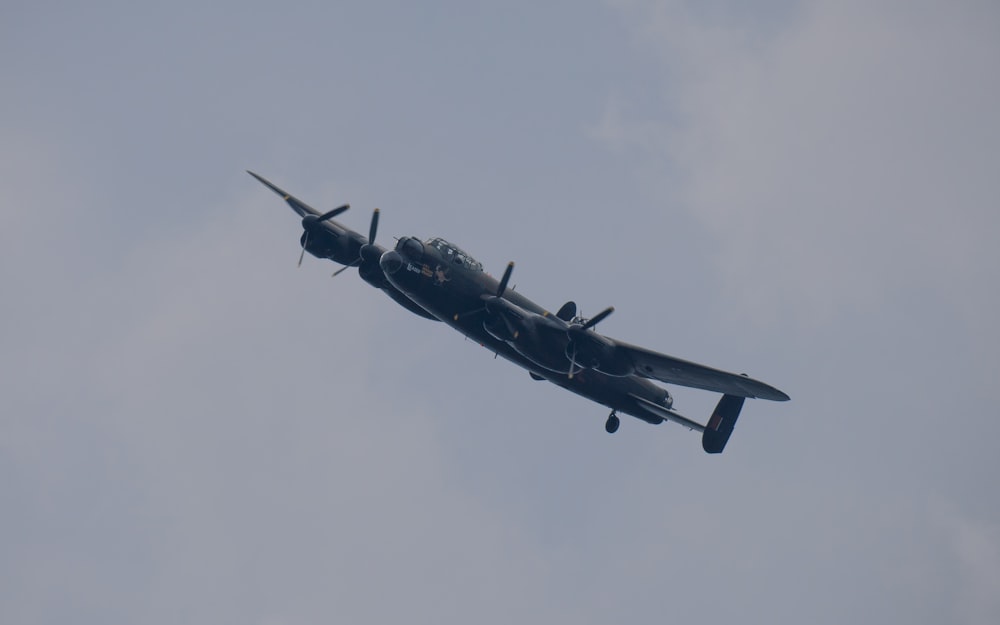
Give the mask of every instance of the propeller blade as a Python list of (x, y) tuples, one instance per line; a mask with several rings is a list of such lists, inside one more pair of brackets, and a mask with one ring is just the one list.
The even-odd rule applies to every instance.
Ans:
[(514, 262), (510, 261), (507, 266), (498, 287), (497, 297), (502, 297), (507, 287), (512, 271), (514, 267)]
[(346, 211), (350, 208), (350, 204), (345, 204), (325, 213), (318, 217), (316, 221), (321, 222), (326, 221)]
[(493, 297), (486, 294), (480, 295), (484, 303), (483, 305), (477, 308), (463, 312), (454, 314), (452, 318), (456, 321), (472, 315), (488, 312), (486, 302)]
[(514, 327), (512, 323), (503, 313), (499, 315), (510, 335), (516, 341), (519, 337), (519, 331)]
[(298, 267), (301, 267), (303, 261), (306, 248), (308, 241), (309, 232), (306, 230), (303, 237), (302, 243), (302, 247), (299, 259), (298, 260)]
[(353, 261), (352, 263), (348, 264), (334, 272), (331, 277), (335, 277), (350, 268), (358, 265), (360, 261)]
[(369, 233), (368, 241), (359, 248), (359, 257), (354, 265), (378, 265), (381, 255), (384, 251), (377, 247), (374, 243), (377, 231), (380, 211), (377, 207), (373, 212)]
[(612, 306), (606, 309), (594, 317), (583, 324), (582, 329), (586, 330), (591, 328), (614, 312), (614, 307)]
[(568, 374), (568, 379), (573, 379), (574, 375), (576, 353), (577, 351), (575, 342), (570, 342), (571, 349), (570, 364), (570, 368)]
[(375, 208), (372, 217), (369, 233), (368, 244), (374, 244), (375, 238), (376, 236), (380, 212), (378, 208)]

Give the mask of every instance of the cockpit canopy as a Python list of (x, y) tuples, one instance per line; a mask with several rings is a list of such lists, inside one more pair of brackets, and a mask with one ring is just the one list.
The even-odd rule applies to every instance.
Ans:
[(441, 254), (442, 258), (452, 264), (458, 265), (469, 270), (482, 272), (483, 268), (482, 264), (477, 261), (472, 257), (458, 247), (439, 237), (435, 237), (426, 241), (425, 244), (436, 249)]

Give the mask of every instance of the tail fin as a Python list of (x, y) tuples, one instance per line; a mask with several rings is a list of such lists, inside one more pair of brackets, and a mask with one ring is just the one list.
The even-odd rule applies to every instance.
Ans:
[(744, 403), (745, 397), (729, 395), (723, 395), (704, 430), (703, 435), (703, 450), (708, 453), (721, 453), (725, 447), (733, 430)]
[(577, 315), (577, 307), (574, 301), (568, 301), (562, 306), (556, 314), (556, 317), (568, 323)]

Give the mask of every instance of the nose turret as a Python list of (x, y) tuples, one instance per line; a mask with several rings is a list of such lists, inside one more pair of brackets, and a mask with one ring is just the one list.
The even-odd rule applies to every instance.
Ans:
[(413, 237), (403, 237), (398, 240), (395, 250), (390, 250), (384, 253), (379, 260), (380, 266), (385, 274), (389, 275), (397, 273), (405, 263), (420, 263), (424, 254), (424, 248), (422, 243), (417, 239)]
[(396, 251), (401, 254), (406, 261), (413, 262), (418, 262), (422, 259), (424, 252), (423, 244), (416, 238), (412, 237), (403, 237), (398, 242), (396, 246)]

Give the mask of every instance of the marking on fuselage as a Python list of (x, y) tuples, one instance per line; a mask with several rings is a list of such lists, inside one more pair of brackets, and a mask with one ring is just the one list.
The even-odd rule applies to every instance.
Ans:
[(450, 281), (450, 278), (448, 276), (448, 268), (438, 264), (435, 268), (433, 272), (434, 279), (436, 286), (442, 286), (446, 282)]

